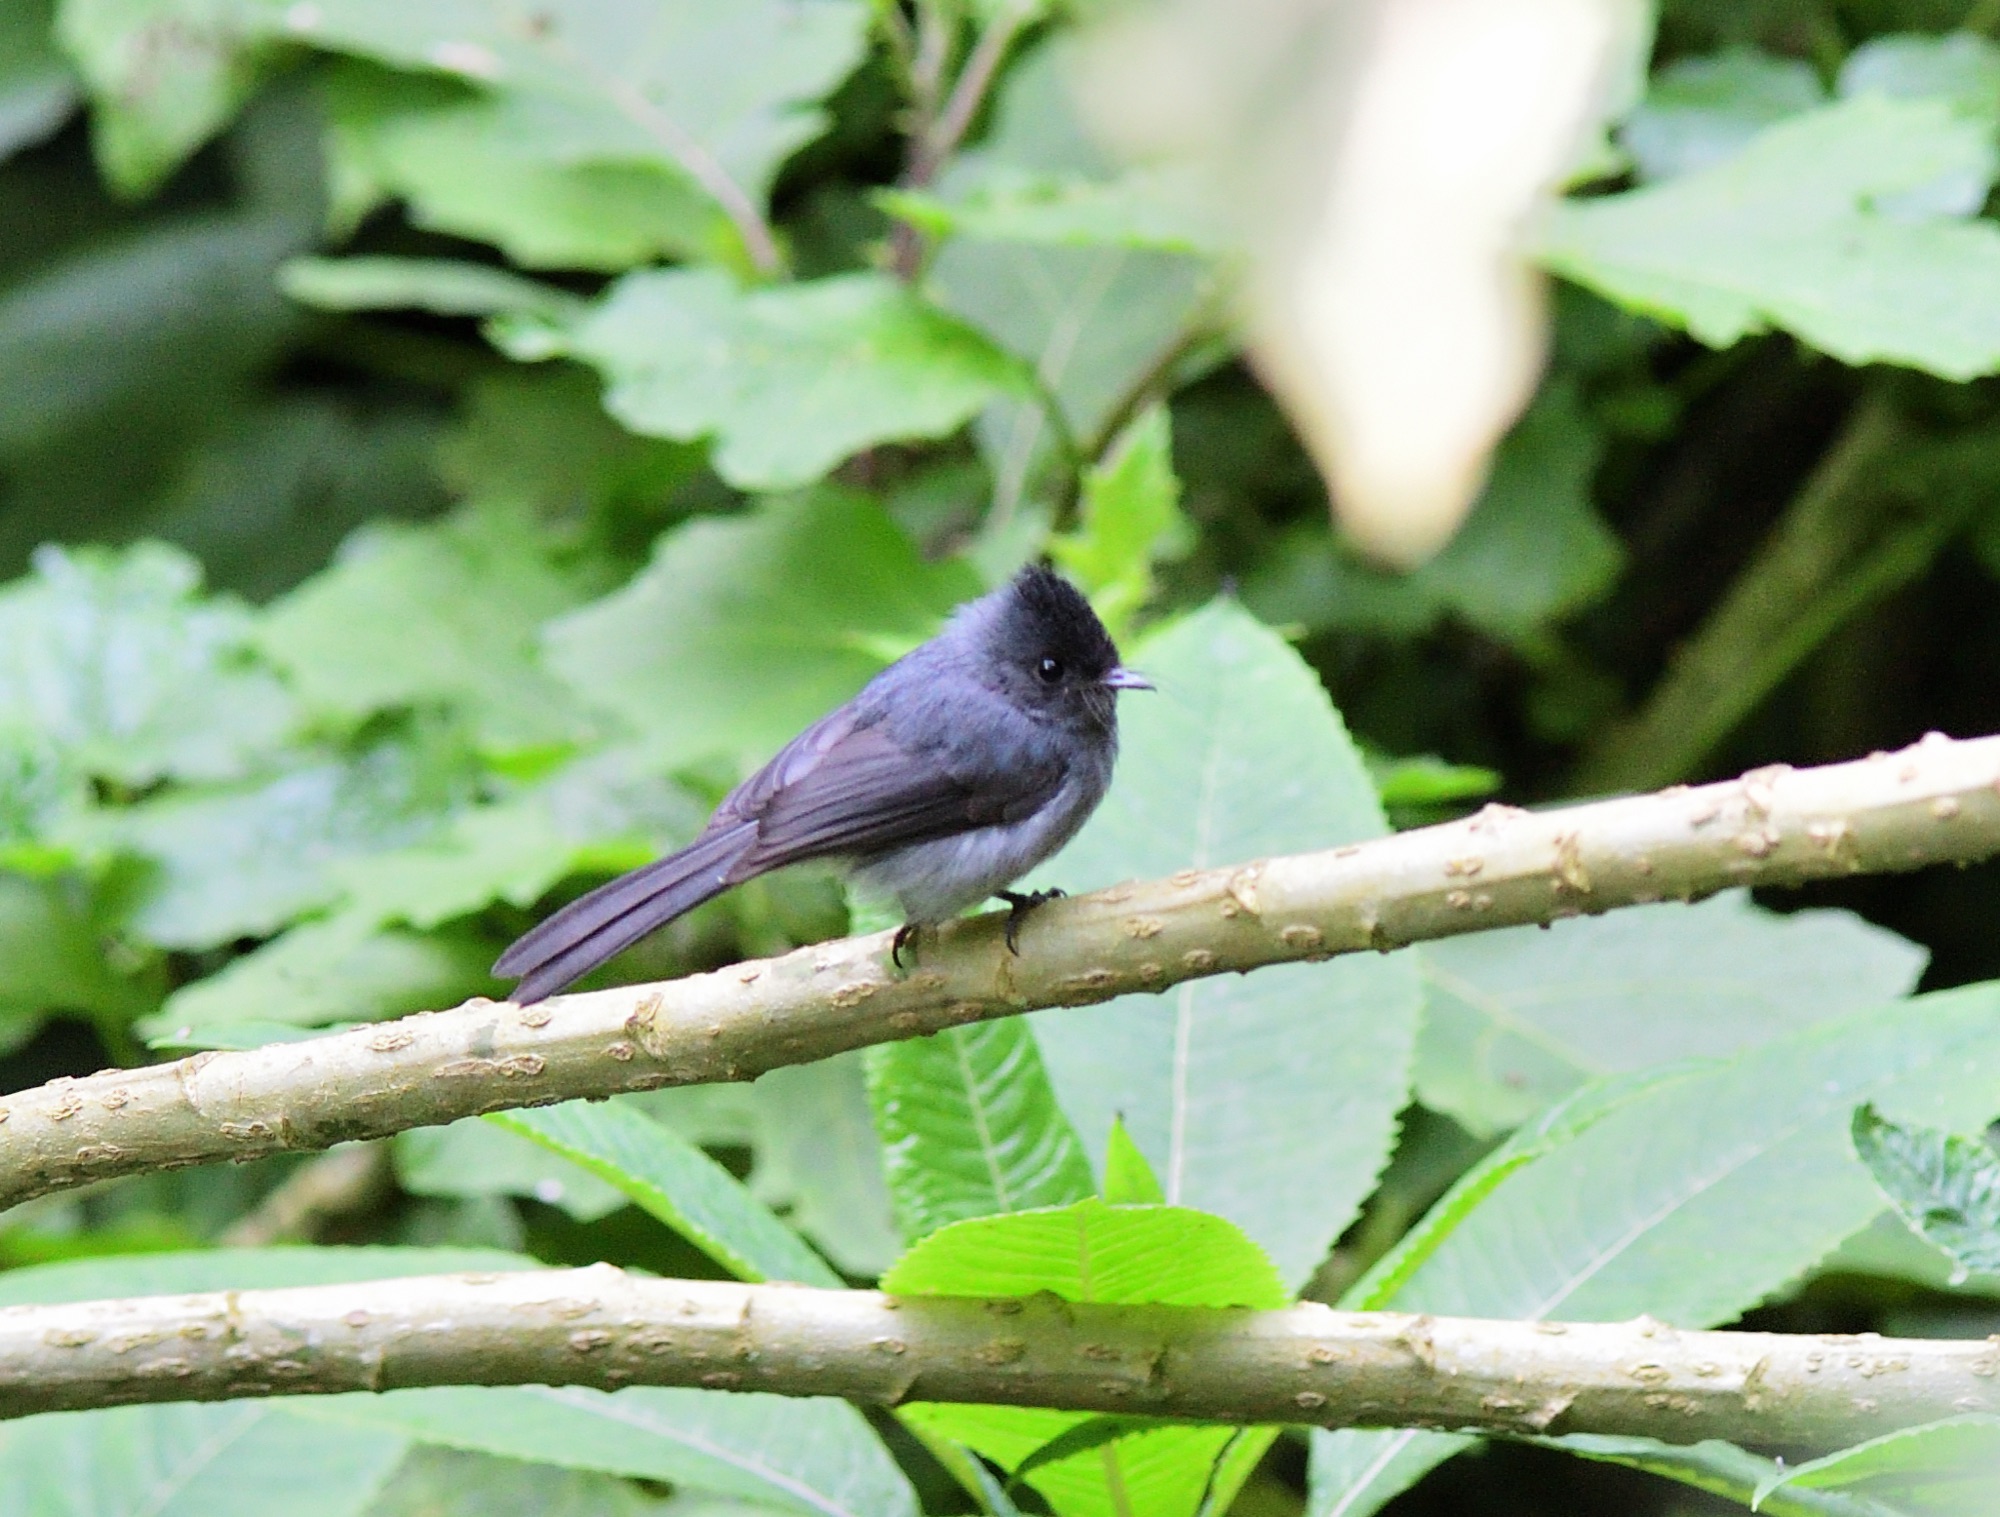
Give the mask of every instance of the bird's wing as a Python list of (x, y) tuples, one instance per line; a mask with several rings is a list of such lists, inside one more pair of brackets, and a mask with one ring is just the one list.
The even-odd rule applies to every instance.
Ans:
[(793, 861), (819, 857), (873, 853), (1012, 820), (1033, 811), (1060, 787), (1061, 772), (1040, 767), (972, 779), (955, 773), (941, 756), (900, 745), (881, 725), (865, 725), (843, 710), (804, 733), (728, 799), (717, 815), (756, 821), (758, 839), (731, 872), (740, 878)]

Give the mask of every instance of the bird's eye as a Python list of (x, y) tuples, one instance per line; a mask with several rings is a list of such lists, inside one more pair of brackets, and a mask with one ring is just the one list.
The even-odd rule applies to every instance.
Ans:
[(1037, 677), (1046, 685), (1055, 685), (1062, 679), (1065, 669), (1063, 663), (1055, 657), (1043, 657), (1036, 666)]

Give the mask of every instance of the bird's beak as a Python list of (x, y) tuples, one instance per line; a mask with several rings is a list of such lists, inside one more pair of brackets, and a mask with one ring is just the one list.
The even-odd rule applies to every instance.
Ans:
[(1150, 680), (1136, 671), (1120, 666), (1115, 666), (1103, 678), (1101, 682), (1104, 686), (1117, 690), (1137, 690), (1154, 691), (1156, 688)]

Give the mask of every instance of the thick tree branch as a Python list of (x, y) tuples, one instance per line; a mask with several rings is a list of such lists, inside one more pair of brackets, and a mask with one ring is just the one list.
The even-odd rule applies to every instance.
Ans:
[(1594, 1433), (1830, 1447), (1965, 1411), (2000, 1411), (1997, 1343), (1673, 1330), (1648, 1318), (1617, 1324), (1524, 1323), (1339, 1311), (1313, 1302), (1271, 1311), (1073, 1304), (1044, 1293), (1027, 1299), (894, 1299), (877, 1292), (642, 1278), (602, 1264), (587, 1269), (430, 1277), (264, 1291), (224, 1292), (0, 1309), (0, 1417), (119, 1404), (477, 1384), (675, 1385), (838, 1397), (887, 1406), (913, 1401), (995, 1403), (1233, 1422), (1419, 1426), (1533, 1434)]
[(1003, 947), (1000, 913), (953, 923), (921, 940), (914, 969), (891, 965), (889, 933), (835, 941), (681, 980), (566, 997), (525, 1009), (484, 1000), (320, 1038), (63, 1080), (0, 1100), (0, 1205), (112, 1176), (331, 1145), (494, 1110), (666, 1085), (749, 1079), (769, 1069), (988, 1018), (1163, 989), (1190, 979), (1673, 898), (1692, 898), (1734, 885), (1768, 885), (1980, 859), (2000, 851), (2000, 737), (1957, 742), (1936, 735), (1899, 753), (1801, 771), (1775, 766), (1730, 782), (1536, 813), (1491, 805), (1472, 818), (1348, 847), (1177, 875), (1044, 905), (1023, 926), (1018, 957)]

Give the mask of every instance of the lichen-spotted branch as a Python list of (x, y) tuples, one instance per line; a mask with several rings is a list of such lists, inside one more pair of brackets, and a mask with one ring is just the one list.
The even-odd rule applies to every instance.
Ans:
[(1831, 1447), (1970, 1410), (2000, 1411), (1995, 1343), (1675, 1330), (1648, 1318), (1618, 1324), (1557, 1324), (1342, 1312), (1313, 1302), (1271, 1311), (1075, 1304), (1044, 1294), (1024, 1299), (896, 1299), (871, 1291), (641, 1278), (602, 1264), (585, 1269), (426, 1277), (325, 1286), (13, 1307), (0, 1310), (0, 1417), (127, 1403), (333, 1393), (461, 1384), (668, 1385), (837, 1397), (889, 1407), (911, 1401), (995, 1403), (1245, 1423), (1427, 1426), (1522, 1434), (1641, 1434), (1683, 1443), (1716, 1436), (1746, 1443)]
[(323, 1037), (50, 1083), (0, 1100), (0, 1206), (112, 1176), (334, 1145), (499, 1109), (668, 1085), (749, 1079), (769, 1069), (992, 1017), (1160, 990), (1191, 979), (1674, 898), (1692, 898), (1734, 885), (1773, 885), (1979, 859), (2000, 851), (2000, 738), (1955, 741), (1935, 736), (1898, 753), (1810, 769), (1765, 768), (1733, 781), (1534, 813), (1492, 805), (1471, 818), (1352, 846), (1133, 883), (1041, 907), (1023, 926), (1018, 957), (1005, 949), (998, 913), (953, 923), (920, 939), (912, 968), (891, 964), (889, 933), (838, 941), (671, 982), (572, 996), (527, 1008), (485, 1000)]

